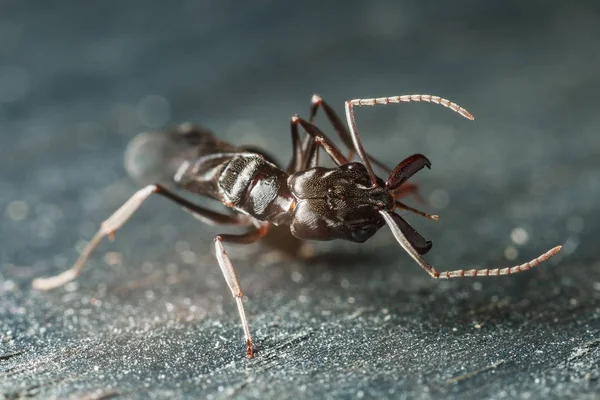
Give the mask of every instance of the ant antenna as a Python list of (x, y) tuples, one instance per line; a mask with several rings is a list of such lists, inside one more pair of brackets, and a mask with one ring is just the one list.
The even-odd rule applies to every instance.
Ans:
[(355, 99), (347, 102), (354, 106), (364, 106), (385, 105), (393, 103), (414, 102), (426, 102), (438, 104), (448, 108), (458, 113), (469, 120), (474, 120), (473, 115), (467, 111), (467, 110), (456, 103), (452, 102), (447, 99), (436, 96), (421, 94), (415, 94), (413, 95), (407, 95), (387, 97), (364, 99)]
[(429, 102), (442, 105), (458, 113), (469, 120), (474, 120), (474, 117), (465, 109), (457, 104), (439, 96), (416, 94), (414, 95), (408, 95), (387, 97), (364, 99), (354, 99), (345, 102), (345, 111), (352, 141), (355, 149), (368, 172), (373, 186), (377, 186), (377, 179), (370, 162), (358, 135), (358, 131), (355, 120), (353, 106), (363, 106), (386, 105), (392, 103), (415, 102)]
[(496, 276), (509, 275), (526, 271), (537, 266), (546, 261), (555, 255), (561, 250), (562, 246), (557, 246), (551, 249), (534, 259), (522, 264), (511, 267), (488, 269), (484, 269), (458, 270), (439, 272), (431, 265), (425, 261), (420, 253), (411, 244), (394, 220), (391, 214), (381, 209), (380, 213), (388, 225), (397, 241), (412, 258), (432, 277), (438, 279), (486, 276)]

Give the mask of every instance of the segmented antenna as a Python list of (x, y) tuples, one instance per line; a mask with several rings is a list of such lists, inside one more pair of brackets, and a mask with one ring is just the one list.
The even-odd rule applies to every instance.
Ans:
[(364, 99), (354, 99), (347, 102), (355, 106), (363, 106), (386, 105), (391, 103), (414, 102), (428, 102), (442, 105), (458, 113), (469, 120), (474, 120), (474, 117), (467, 110), (455, 103), (443, 98), (436, 96), (421, 94), (415, 94), (411, 95), (407, 95), (387, 97)]
[(556, 246), (538, 257), (528, 262), (512, 267), (488, 269), (488, 268), (483, 269), (461, 270), (448, 271), (440, 272), (438, 278), (443, 279), (467, 277), (492, 276), (496, 276), (509, 275), (526, 271), (537, 266), (557, 254), (561, 250), (562, 246)]
[(463, 270), (462, 269), (450, 271), (439, 272), (423, 258), (406, 237), (394, 220), (391, 213), (382, 209), (380, 213), (385, 220), (397, 241), (410, 256), (433, 278), (442, 279), (472, 277), (489, 276), (497, 276), (514, 274), (526, 271), (539, 265), (554, 256), (561, 250), (562, 246), (557, 246), (549, 250), (538, 257), (525, 263), (512, 267), (488, 269), (488, 268), (481, 269)]

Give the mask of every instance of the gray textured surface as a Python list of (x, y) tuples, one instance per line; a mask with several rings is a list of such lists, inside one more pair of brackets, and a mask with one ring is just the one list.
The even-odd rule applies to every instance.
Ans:
[[(152, 6), (143, 1), (89, 3), (1, 2), (0, 23), (0, 398), (36, 397), (45, 398), (167, 397), (312, 398), (596, 398), (600, 389), (600, 267), (597, 248), (600, 183), (600, 117), (597, 98), (600, 87), (600, 12), (596, 2), (479, 2), (464, 0), (456, 2), (349, 2), (343, 7), (321, 2), (299, 6), (275, 2), (249, 6), (220, 1), (219, 7), (190, 1)], [(443, 95), (465, 106), (477, 117), (473, 123), (437, 106), (415, 104), (358, 110), (358, 123), (366, 148), (390, 164), (418, 151), (432, 159), (433, 170), (420, 173), (416, 179), (442, 219), (435, 223), (407, 216), (435, 246), (427, 258), (440, 269), (513, 263), (505, 257), (527, 260), (557, 243), (565, 243), (564, 252), (543, 267), (517, 277), (434, 282), (404, 254), (386, 229), (362, 246), (335, 242), (314, 244), (315, 257), (303, 262), (278, 259), (258, 245), (230, 250), (239, 272), (259, 352), (254, 360), (246, 361), (237, 312), (210, 249), (215, 229), (201, 225), (162, 199), (152, 199), (120, 233), (116, 242), (102, 245), (78, 282), (47, 294), (30, 290), (31, 278), (67, 269), (99, 224), (136, 189), (125, 175), (121, 158), (128, 140), (139, 131), (188, 120), (204, 124), (232, 142), (260, 144), (286, 161), (289, 154), (289, 117), (294, 113), (306, 114), (311, 93), (318, 92), (341, 111), (343, 99), (422, 92)], [(520, 227), (529, 234), (525, 244), (514, 244), (510, 234)]]

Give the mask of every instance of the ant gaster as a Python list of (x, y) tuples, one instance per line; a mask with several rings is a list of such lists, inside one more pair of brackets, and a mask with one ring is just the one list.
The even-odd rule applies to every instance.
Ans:
[[(399, 215), (393, 211), (397, 209), (406, 210), (435, 220), (439, 217), (415, 209), (397, 200), (408, 194), (416, 194), (416, 186), (406, 181), (424, 167), (430, 168), (431, 162), (421, 154), (412, 155), (390, 169), (366, 152), (360, 141), (354, 117), (354, 107), (359, 106), (422, 101), (440, 104), (471, 120), (473, 116), (457, 104), (437, 96), (412, 95), (345, 101), (346, 127), (331, 107), (316, 94), (312, 99), (311, 115), (308, 121), (296, 116), (291, 117), (292, 157), (287, 169), (280, 168), (265, 152), (232, 145), (216, 138), (206, 129), (186, 123), (166, 132), (144, 133), (133, 139), (127, 154), (144, 156), (148, 150), (162, 158), (159, 168), (176, 187), (219, 201), (234, 210), (231, 214), (218, 213), (192, 203), (160, 184), (151, 184), (140, 190), (103, 223), (72, 268), (54, 277), (34, 279), (33, 286), (39, 290), (48, 290), (63, 285), (77, 276), (95, 248), (105, 236), (112, 237), (150, 195), (156, 193), (168, 198), (201, 220), (213, 224), (228, 224), (248, 227), (247, 232), (240, 234), (219, 234), (214, 239), (217, 260), (237, 305), (245, 336), (248, 357), (253, 357), (253, 345), (242, 299), (242, 291), (234, 268), (222, 243), (249, 244), (263, 238), (273, 225), (289, 225), (292, 234), (299, 239), (318, 240), (344, 239), (355, 242), (365, 242), (387, 223), (397, 241), (432, 278), (444, 278), (508, 275), (528, 270), (555, 255), (562, 247), (557, 246), (531, 261), (509, 268), (462, 270), (439, 272), (421, 257), (431, 249), (432, 243), (426, 240)], [(313, 122), (319, 108), (323, 109), (337, 134), (351, 153), (346, 157), (336, 146)], [(319, 166), (319, 150), (321, 146), (337, 166), (331, 169)], [(387, 179), (383, 180), (375, 175), (371, 162), (387, 172)], [(301, 141), (299, 125), (307, 133)], [(361, 162), (351, 162), (356, 153)]]

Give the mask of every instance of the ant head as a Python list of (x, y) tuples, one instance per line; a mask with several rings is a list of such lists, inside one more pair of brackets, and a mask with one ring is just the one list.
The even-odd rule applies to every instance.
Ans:
[(355, 242), (363, 242), (375, 234), (385, 223), (378, 211), (383, 210), (391, 211), (395, 208), (393, 196), (386, 190), (384, 181), (378, 178), (378, 185), (373, 186), (369, 175), (364, 165), (360, 163), (354, 162), (333, 168), (317, 167), (290, 175), (288, 179), (288, 186), (296, 199), (296, 203), (290, 225), (293, 235), (301, 239), (312, 240), (322, 240), (343, 239)]
[[(292, 233), (298, 238), (310, 240), (320, 240), (343, 239), (362, 243), (375, 234), (386, 223), (380, 213), (384, 211), (392, 213), (397, 206), (393, 192), (398, 188), (417, 171), (431, 164), (424, 156), (418, 155), (408, 158), (396, 167), (386, 181), (377, 177), (374, 185), (367, 169), (362, 163), (354, 162), (331, 168), (317, 167), (290, 175), (288, 185), (296, 199), (296, 203), (290, 225)], [(428, 250), (431, 246), (424, 241), (423, 245), (417, 247)]]

